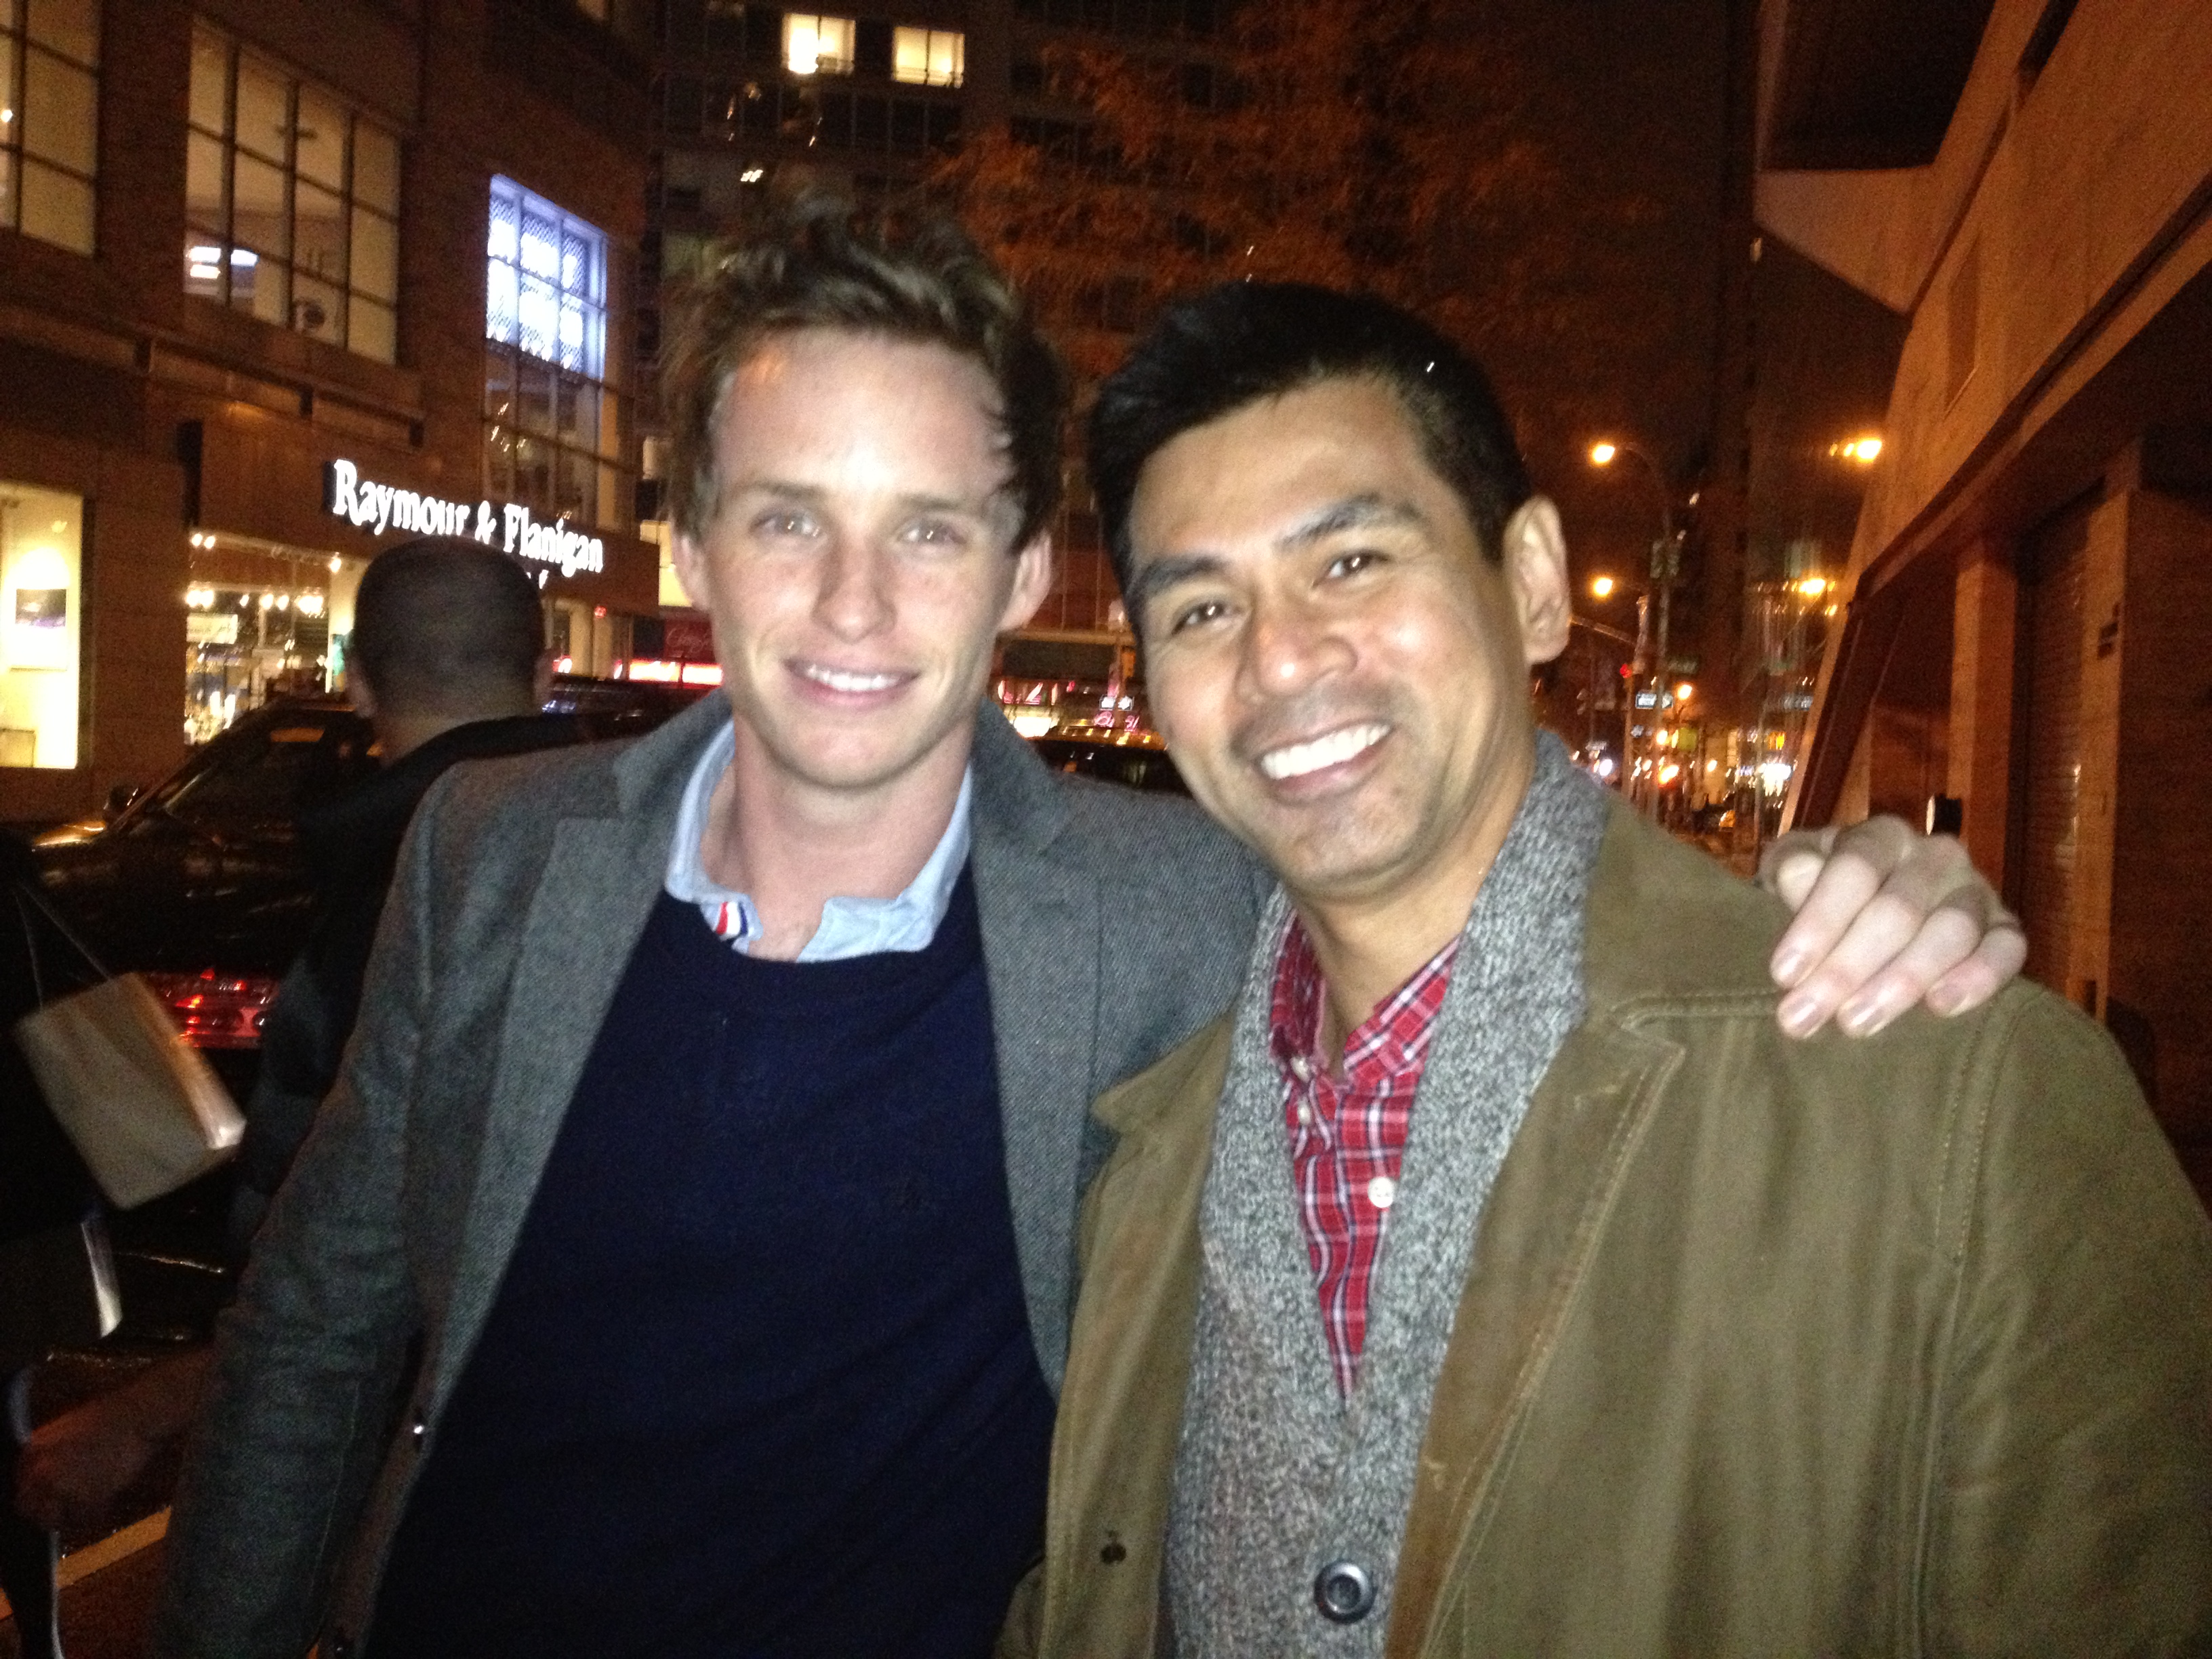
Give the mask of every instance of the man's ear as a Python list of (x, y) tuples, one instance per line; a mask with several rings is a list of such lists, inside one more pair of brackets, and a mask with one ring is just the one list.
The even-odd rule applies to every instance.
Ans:
[(695, 609), (707, 610), (704, 594), (702, 556), (696, 538), (687, 532), (678, 531), (672, 535), (671, 544), (672, 563), (687, 599)]
[(1053, 547), (1049, 532), (1041, 532), (1015, 555), (1016, 572), (997, 631), (1005, 632), (1022, 628), (1033, 617), (1049, 592), (1053, 573)]
[(1550, 661), (1566, 649), (1571, 619), (1571, 598), (1563, 531), (1557, 507), (1546, 496), (1534, 495), (1510, 516), (1501, 537), (1502, 562), (1514, 600), (1528, 665), (1532, 667)]

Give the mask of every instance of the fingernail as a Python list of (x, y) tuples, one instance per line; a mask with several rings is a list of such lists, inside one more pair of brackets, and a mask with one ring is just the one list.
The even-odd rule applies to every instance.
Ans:
[(1780, 1004), (1778, 1012), (1779, 1022), (1790, 1036), (1801, 1037), (1809, 1035), (1818, 1025), (1820, 1016), (1817, 1001), (1809, 994), (1797, 993), (1785, 997)]
[(1785, 987), (1794, 986), (1802, 977), (1808, 963), (1807, 953), (1793, 947), (1777, 956), (1772, 965), (1772, 971), (1778, 982)]
[(1927, 1004), (1932, 1012), (1940, 1016), (1948, 1016), (1960, 1011), (1966, 1001), (1966, 993), (1958, 988), (1941, 987), (1930, 992), (1926, 1000)]
[(1874, 1034), (1887, 1023), (1890, 1015), (1881, 1000), (1876, 1000), (1862, 1003), (1848, 1002), (1838, 1011), (1838, 1024), (1845, 1032), (1853, 1036), (1863, 1036)]

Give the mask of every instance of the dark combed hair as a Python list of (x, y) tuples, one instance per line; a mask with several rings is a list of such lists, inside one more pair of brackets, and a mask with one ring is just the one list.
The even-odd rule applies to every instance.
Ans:
[(1048, 527), (1061, 498), (1066, 382), (1059, 360), (1012, 288), (957, 225), (940, 216), (863, 218), (843, 199), (817, 193), (799, 198), (760, 234), (720, 251), (677, 296), (663, 356), (662, 399), (671, 440), (667, 486), (677, 528), (696, 537), (712, 521), (719, 492), (714, 471), (714, 425), (732, 375), (765, 340), (777, 334), (813, 328), (838, 329), (944, 347), (981, 366), (995, 388), (1020, 520), (1015, 546), (1025, 545)]
[(471, 714), (483, 706), (529, 696), (544, 645), (544, 625), (538, 587), (515, 560), (469, 538), (431, 536), (399, 544), (372, 559), (357, 590), (349, 650), (380, 707), (395, 713)]
[(1174, 438), (1261, 400), (1336, 379), (1369, 379), (1386, 386), (1402, 404), (1432, 468), (1460, 496), (1486, 556), (1499, 558), (1504, 523), (1533, 491), (1517, 444), (1486, 375), (1470, 356), (1428, 324), (1382, 300), (1304, 284), (1236, 282), (1171, 306), (1101, 388), (1089, 422), (1089, 470), (1116, 576), (1127, 593), (1133, 575), (1127, 522), (1139, 475), (1148, 459)]

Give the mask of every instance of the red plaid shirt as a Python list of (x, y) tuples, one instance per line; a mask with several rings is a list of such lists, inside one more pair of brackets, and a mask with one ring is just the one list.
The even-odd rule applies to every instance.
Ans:
[(1370, 1285), (1395, 1197), (1413, 1099), (1459, 943), (1456, 937), (1372, 1012), (1346, 1042), (1340, 1074), (1317, 1054), (1323, 981), (1310, 939), (1294, 917), (1279, 955), (1271, 1005), (1272, 1043), (1282, 1079), (1295, 1185), (1325, 1329), (1340, 1391), (1348, 1398), (1355, 1382), (1365, 1331)]

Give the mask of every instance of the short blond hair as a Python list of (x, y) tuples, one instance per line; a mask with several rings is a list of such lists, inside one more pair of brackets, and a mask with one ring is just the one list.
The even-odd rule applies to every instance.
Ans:
[(812, 194), (795, 203), (761, 234), (722, 250), (676, 297), (663, 353), (662, 395), (670, 441), (667, 483), (672, 516), (678, 532), (696, 537), (711, 525), (720, 494), (714, 471), (714, 425), (731, 377), (765, 340), (779, 333), (824, 327), (943, 346), (982, 368), (998, 392), (997, 415), (1014, 475), (1008, 488), (1019, 513), (1014, 547), (1026, 546), (1047, 528), (1060, 502), (1066, 381), (1058, 359), (1009, 283), (955, 222), (934, 215), (899, 222), (884, 215), (863, 219), (842, 198)]

